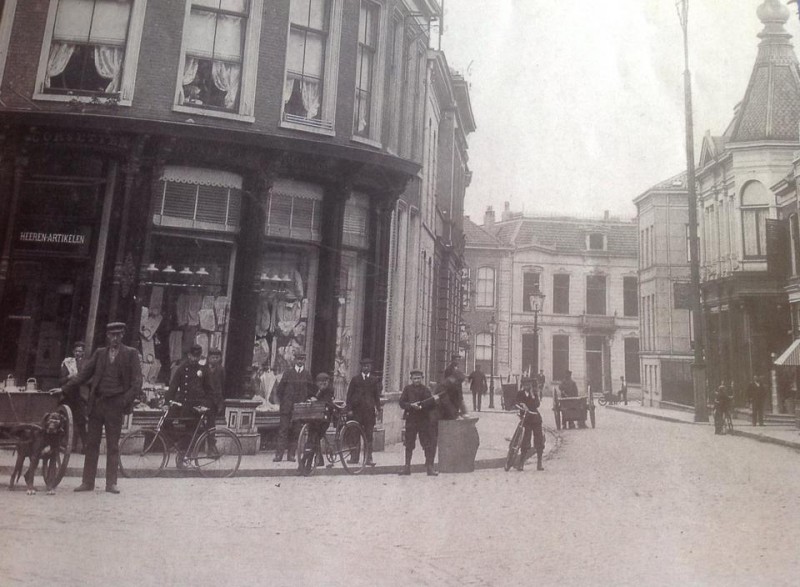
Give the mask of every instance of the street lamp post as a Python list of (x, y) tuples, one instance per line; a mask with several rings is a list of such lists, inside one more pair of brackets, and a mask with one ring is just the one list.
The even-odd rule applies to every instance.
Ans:
[(534, 360), (532, 377), (537, 377), (539, 370), (538, 358), (539, 360), (538, 318), (539, 314), (543, 307), (545, 296), (537, 286), (533, 292), (529, 297), (530, 306), (534, 313)]
[(494, 372), (495, 350), (495, 342), (497, 327), (498, 325), (493, 314), (488, 324), (488, 328), (491, 335), (491, 360), (490, 365), (489, 406), (490, 409), (494, 409)]

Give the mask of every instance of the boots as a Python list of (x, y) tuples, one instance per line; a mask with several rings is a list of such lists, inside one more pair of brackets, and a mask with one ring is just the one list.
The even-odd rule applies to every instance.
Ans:
[(433, 462), (433, 458), (426, 458), (426, 472), (428, 476), (438, 476), (438, 472), (435, 471)]
[(537, 453), (537, 471), (543, 471), (544, 469), (543, 465), (542, 464), (542, 452), (540, 451), (538, 452)]
[(403, 476), (407, 476), (411, 475), (411, 462), (413, 451), (410, 449), (406, 448), (405, 455), (405, 464), (402, 469), (399, 475)]
[(517, 463), (514, 467), (519, 471), (523, 471), (525, 462), (529, 452), (529, 449), (522, 449), (521, 454), (519, 455)]

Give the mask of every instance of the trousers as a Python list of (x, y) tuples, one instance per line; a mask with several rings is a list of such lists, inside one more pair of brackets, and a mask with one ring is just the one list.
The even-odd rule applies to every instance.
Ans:
[(96, 475), (103, 429), (105, 429), (106, 439), (106, 486), (116, 485), (118, 476), (119, 456), (119, 443), (124, 416), (125, 402), (124, 393), (109, 397), (98, 396), (94, 398), (89, 412), (84, 465), (82, 479), (83, 485), (94, 486)]

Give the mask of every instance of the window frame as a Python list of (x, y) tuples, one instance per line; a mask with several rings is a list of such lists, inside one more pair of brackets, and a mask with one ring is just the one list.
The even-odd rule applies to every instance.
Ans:
[(17, 0), (5, 0), (0, 17), (0, 84), (2, 84), (3, 76), (9, 48), (12, 30), (17, 4)]
[(179, 64), (176, 79), (172, 110), (176, 112), (248, 122), (255, 122), (254, 113), (258, 58), (263, 10), (263, 0), (250, 0), (247, 22), (244, 33), (245, 38), (243, 44), (239, 94), (238, 98), (239, 104), (238, 111), (229, 111), (213, 108), (204, 108), (190, 105), (182, 104), (180, 100), (183, 84), (183, 72), (185, 67), (186, 51), (186, 35), (192, 7), (192, 0), (186, 0), (179, 57)]
[[(565, 273), (553, 274), (553, 285), (552, 289), (553, 293), (552, 308), (553, 314), (564, 315), (569, 315), (570, 311), (570, 300), (569, 300), (571, 280), (569, 274)], [(558, 286), (557, 281), (565, 279), (566, 279), (566, 287), (562, 284)], [(566, 290), (566, 296), (560, 296), (561, 290)]]
[[(634, 384), (641, 384), (641, 368), (639, 355), (641, 351), (641, 342), (639, 337), (624, 337), (623, 347), (625, 380), (627, 385)], [(635, 340), (636, 349), (635, 353), (629, 348)]]
[[(494, 267), (484, 265), (478, 268), (476, 272), (476, 284), (475, 307), (478, 308), (496, 308), (496, 286), (497, 276)], [(492, 286), (485, 292), (481, 292), (481, 282), (488, 283)], [(481, 304), (482, 296), (483, 295), (490, 298), (490, 302), (487, 304)], [(481, 273), (485, 270), (491, 273), (491, 278), (481, 276)]]
[[(387, 45), (386, 34), (388, 16), (384, 4), (375, 0), (360, 0), (359, 7), (364, 3), (371, 4), (377, 9), (378, 13), (376, 32), (376, 39), (375, 58), (373, 64), (374, 69), (372, 79), (372, 94), (369, 113), (370, 119), (368, 136), (355, 135), (355, 109), (357, 102), (354, 95), (358, 88), (354, 84), (354, 93), (353, 124), (351, 124), (351, 140), (377, 148), (382, 148), (382, 126), (383, 98), (385, 83)], [(355, 63), (356, 71), (358, 66), (358, 61), (356, 58)], [(359, 31), (361, 27), (361, 20), (359, 14)], [(355, 47), (358, 48), (358, 39)]]
[[(530, 298), (536, 290), (542, 293), (542, 272), (538, 270), (525, 270), (522, 274), (522, 311), (525, 313), (529, 313), (533, 314), (535, 310), (531, 307)], [(542, 307), (538, 309), (539, 313), (543, 312), (544, 308)], [(534, 277), (529, 277), (527, 276), (536, 276)]]
[[(634, 276), (623, 276), (623, 316), (628, 317), (639, 317), (638, 291), (638, 279)], [(629, 307), (631, 303), (633, 305)]]
[[(586, 251), (607, 251), (607, 238), (605, 233), (599, 232), (591, 232), (586, 234)], [(592, 247), (592, 237), (600, 237), (602, 241), (601, 248)]]
[[(563, 334), (553, 334), (551, 340), (552, 347), (551, 368), (551, 379), (554, 381), (561, 381), (566, 372), (570, 370), (570, 335), (561, 333)], [(561, 355), (565, 355), (566, 360), (563, 369), (563, 373), (558, 373), (556, 361), (565, 358)], [(565, 341), (566, 343), (565, 347), (561, 348), (557, 343), (557, 339), (561, 342)]]
[[(585, 285), (586, 283), (586, 302), (585, 307), (587, 315), (606, 316), (608, 315), (608, 276), (603, 274), (591, 274), (586, 276)], [(599, 288), (589, 288), (589, 281), (594, 278), (602, 278), (604, 283), (603, 292), (603, 312), (601, 313), (589, 312), (590, 301), (590, 290), (599, 290)]]
[(67, 94), (45, 92), (45, 81), (50, 51), (53, 40), (56, 16), (60, 0), (50, 0), (41, 49), (34, 91), (32, 99), (36, 100), (62, 102), (81, 102), (90, 103), (98, 100), (115, 103), (120, 106), (131, 106), (133, 100), (146, 8), (148, 0), (131, 0), (131, 9), (125, 46), (125, 55), (122, 66), (123, 72), (120, 81), (119, 92), (113, 94), (89, 96), (85, 95)]

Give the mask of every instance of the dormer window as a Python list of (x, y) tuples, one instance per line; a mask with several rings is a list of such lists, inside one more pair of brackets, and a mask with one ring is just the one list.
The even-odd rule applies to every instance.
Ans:
[(591, 233), (587, 235), (586, 244), (587, 250), (600, 251), (606, 250), (606, 235), (602, 233)]

